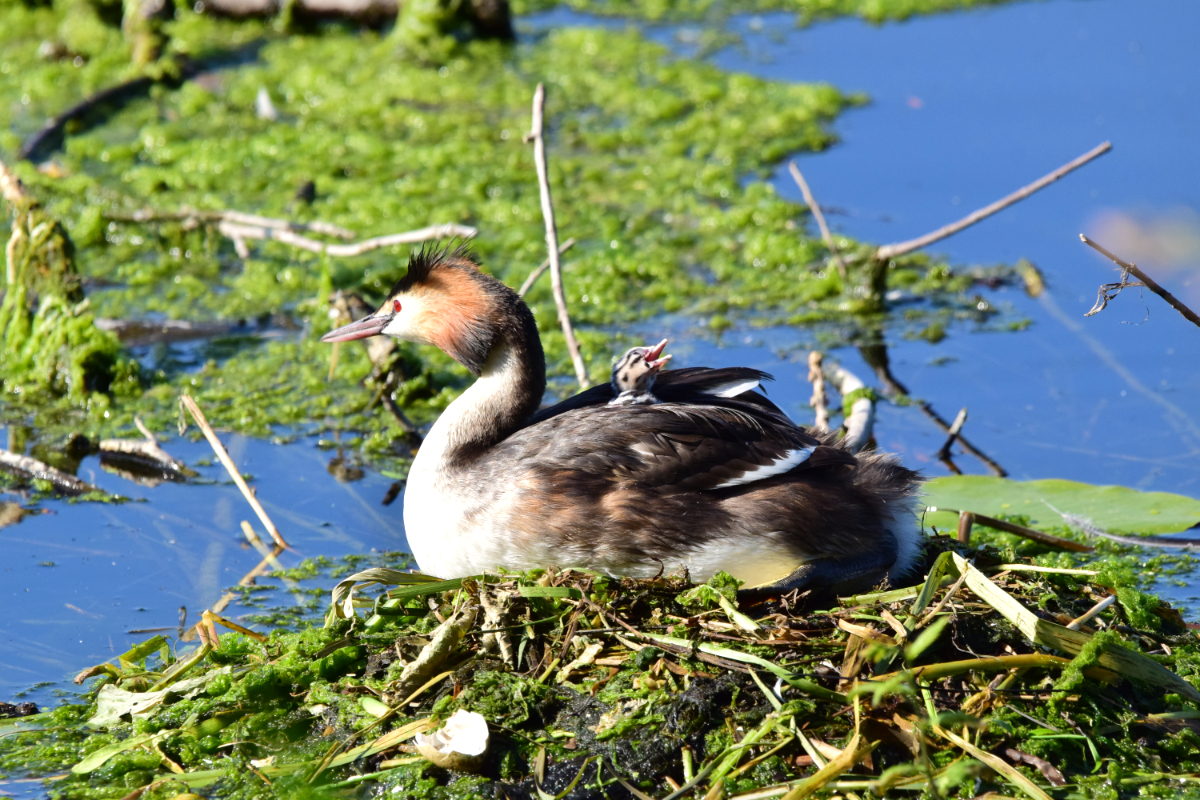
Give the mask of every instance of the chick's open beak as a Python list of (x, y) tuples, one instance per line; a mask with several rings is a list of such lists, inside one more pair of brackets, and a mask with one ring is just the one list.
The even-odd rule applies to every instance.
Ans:
[(653, 368), (658, 369), (665, 365), (672, 357), (670, 354), (659, 358), (668, 343), (668, 339), (663, 339), (660, 343), (648, 349), (645, 356), (648, 365)]
[(394, 315), (388, 314), (383, 315), (371, 315), (330, 332), (322, 337), (320, 341), (329, 343), (351, 341), (381, 334)]

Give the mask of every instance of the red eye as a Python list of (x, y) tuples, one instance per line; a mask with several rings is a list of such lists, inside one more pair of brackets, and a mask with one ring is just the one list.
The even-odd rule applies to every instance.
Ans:
[(393, 301), (393, 307), (394, 313), (399, 313), (401, 310), (401, 302), (397, 299)]

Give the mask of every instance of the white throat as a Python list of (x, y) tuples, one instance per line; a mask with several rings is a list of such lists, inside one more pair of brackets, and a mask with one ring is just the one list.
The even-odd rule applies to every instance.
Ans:
[(455, 456), (493, 428), (497, 417), (508, 418), (519, 400), (518, 393), (522, 364), (510, 345), (502, 342), (492, 351), (479, 378), (443, 412), (423, 441), (411, 466), (404, 494), (404, 524), (409, 547), (423, 571), (443, 577), (465, 574), (459, 561), (471, 559), (472, 545), (479, 542), (477, 509), (490, 503), (499, 487), (469, 485), (460, 479)]

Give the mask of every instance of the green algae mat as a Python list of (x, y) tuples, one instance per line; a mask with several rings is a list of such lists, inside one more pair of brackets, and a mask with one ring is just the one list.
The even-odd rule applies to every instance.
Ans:
[(155, 637), (112, 661), (81, 672), (84, 695), (50, 712), (0, 723), (0, 772), (45, 779), (52, 798), (180, 797), (615, 798), (873, 796), (1088, 798), (1187, 795), (1200, 781), (1200, 639), (1169, 606), (1133, 588), (1134, 572), (1117, 557), (1095, 570), (1040, 565), (1005, 546), (969, 547), (937, 535), (929, 540), (923, 579), (908, 587), (833, 601), (791, 596), (749, 603), (724, 574), (698, 587), (677, 576), (625, 581), (580, 571), (485, 575), (448, 582), (379, 565), (347, 577), (334, 591), (325, 623), (262, 635), (207, 613), (187, 644)]
[[(323, 222), (364, 238), (448, 223), (476, 228), (474, 245), (488, 270), (517, 287), (546, 254), (531, 147), (523, 142), (534, 86), (546, 82), (550, 175), (561, 236), (578, 242), (564, 257), (569, 303), (592, 377), (603, 380), (623, 326), (663, 313), (680, 314), (717, 333), (735, 324), (822, 324), (875, 337), (882, 325), (913, 333), (960, 319), (987, 325), (997, 314), (971, 292), (976, 277), (919, 255), (898, 259), (887, 268), (887, 288), (940, 301), (893, 316), (878, 308), (865, 269), (853, 267), (846, 283), (827, 264), (828, 250), (805, 232), (806, 210), (777, 196), (766, 178), (788, 154), (821, 149), (834, 141), (828, 126), (847, 105), (864, 101), (829, 86), (766, 81), (675, 56), (637, 30), (576, 27), (547, 31), (517, 42), (464, 41), (439, 65), (405, 60), (387, 33), (334, 25), (282, 35), (271, 22), (213, 20), (183, 7), (163, 26), (168, 43), (161, 67), (190, 64), (188, 77), (162, 78), (148, 92), (67, 126), (64, 145), (39, 165), (5, 159), (71, 240), (86, 300), (58, 304), (56, 330), (73, 331), (72, 348), (47, 352), (44, 337), (28, 335), (39, 308), (30, 305), (26, 326), (3, 331), (1, 415), (28, 423), (44, 441), (79, 431), (93, 438), (131, 430), (135, 413), (158, 431), (173, 423), (178, 391), (193, 393), (218, 427), (269, 437), (282, 425), (354, 430), (368, 463), (404, 470), (395, 425), (358, 384), (374, 370), (363, 347), (343, 347), (331, 371), (331, 350), (315, 341), (330, 325), (327, 301), (339, 289), (375, 304), (403, 269), (409, 248), (396, 245), (354, 257), (326, 257), (279, 242), (251, 241), (243, 254), (210, 214), (230, 210), (282, 218), (300, 226)], [(119, 28), (79, 9), (9, 3), (0, 8), (0, 105), (14, 109), (11, 127), (0, 133), (0, 152), (13, 153), (45, 123), (82, 98), (134, 76)], [(439, 351), (404, 347), (389, 392), (415, 423), (429, 422), (464, 387), (468, 375)], [(217, 331), (190, 348), (148, 347), (118, 336), (121, 324), (165, 320)], [(553, 375), (572, 374), (545, 279), (530, 291)], [(949, 4), (904, 2), (798, 3), (793, 8), (885, 18), (947, 8)], [(846, 259), (871, 248), (848, 240), (841, 243)], [(702, 7), (665, 5), (659, 9), (699, 14)], [(271, 115), (258, 110), (260, 94), (270, 99)]]

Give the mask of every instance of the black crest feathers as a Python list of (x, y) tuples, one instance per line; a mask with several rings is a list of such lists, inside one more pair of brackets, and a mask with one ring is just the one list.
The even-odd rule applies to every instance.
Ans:
[(410, 291), (413, 287), (426, 281), (433, 270), (448, 263), (459, 265), (469, 264), (473, 266), (478, 263), (474, 254), (467, 242), (456, 243), (452, 241), (446, 245), (426, 244), (411, 254), (406, 274), (398, 280), (392, 288), (389, 297), (401, 292)]

